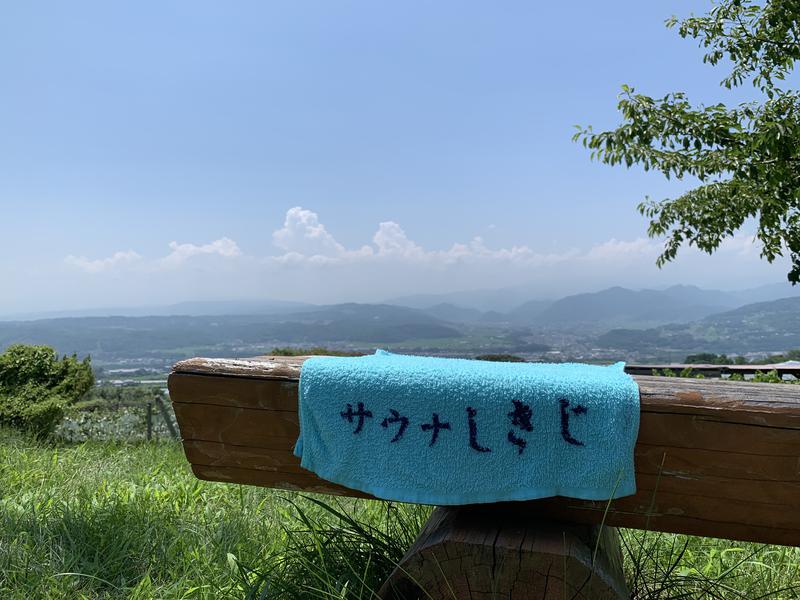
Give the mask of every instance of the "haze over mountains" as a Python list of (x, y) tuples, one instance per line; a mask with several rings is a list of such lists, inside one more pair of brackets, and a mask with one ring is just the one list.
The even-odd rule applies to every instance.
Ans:
[[(461, 291), (443, 294), (427, 294), (387, 299), (379, 304), (419, 309), (433, 316), (454, 322), (515, 322), (529, 324), (535, 321), (561, 323), (618, 321), (625, 323), (656, 321), (670, 322), (676, 319), (683, 321), (747, 304), (800, 295), (800, 286), (793, 287), (785, 282), (755, 288), (731, 291), (709, 290), (689, 285), (677, 285), (661, 289), (634, 290), (617, 286), (594, 292), (581, 293), (558, 298), (549, 298), (533, 286), (497, 289)], [(0, 315), (0, 322), (76, 317), (131, 316), (273, 315), (313, 310), (326, 306), (293, 301), (266, 299), (243, 299), (245, 300), (189, 301), (174, 304), (128, 307), (110, 307)], [(689, 310), (689, 317), (678, 312), (682, 309)]]
[[(469, 323), (507, 323), (548, 328), (557, 328), (581, 326), (598, 327), (644, 327), (660, 324), (689, 322), (755, 302), (774, 300), (792, 295), (800, 297), (800, 288), (794, 290), (783, 285), (731, 292), (679, 285), (660, 290), (635, 290), (619, 287), (614, 287), (595, 292), (572, 295), (553, 301), (541, 300), (529, 300), (505, 312), (492, 311), (481, 311), (475, 307), (446, 303), (437, 304), (422, 309), (427, 313), (445, 320)], [(415, 296), (411, 304), (419, 302)], [(435, 300), (435, 296), (426, 299)]]
[(101, 363), (141, 361), (164, 364), (191, 355), (243, 356), (264, 353), (279, 345), (321, 345), (364, 350), (382, 346), (408, 351), (465, 355), (502, 352), (524, 353), (534, 358), (549, 352), (551, 357), (601, 360), (608, 357), (633, 359), (663, 355), (677, 356), (698, 350), (737, 353), (784, 350), (800, 346), (800, 290), (780, 285), (741, 291), (704, 290), (693, 286), (675, 286), (660, 290), (634, 290), (618, 287), (551, 300), (531, 299), (502, 310), (488, 303), (494, 291), (394, 299), (394, 304), (342, 304), (321, 306), (279, 301), (191, 302), (174, 305), (123, 310), (115, 316), (112, 309), (68, 316), (0, 321), (0, 349), (14, 342), (49, 344), (64, 353), (90, 354)]
[(709, 351), (721, 353), (762, 352), (777, 352), (785, 349), (800, 348), (800, 297), (790, 297), (777, 300), (750, 304), (728, 311), (711, 315), (692, 323), (666, 325), (649, 329), (614, 329), (598, 337), (598, 344), (611, 348), (622, 348), (648, 352), (676, 349), (690, 351)]
[(91, 308), (76, 310), (68, 310), (0, 315), (0, 321), (22, 321), (76, 317), (139, 316), (193, 316), (216, 315), (261, 314), (279, 314), (283, 312), (292, 312), (315, 306), (307, 303), (266, 299), (262, 300), (189, 301), (166, 305), (149, 305), (134, 307), (111, 307)]
[[(559, 300), (537, 286), (527, 285), (509, 288), (459, 291), (441, 294), (421, 294), (387, 299), (384, 303), (423, 309), (442, 304), (448, 304), (480, 311), (508, 313), (518, 309), (527, 304), (534, 306), (540, 304), (547, 305)], [(654, 288), (648, 291), (662, 292), (683, 302), (695, 303), (717, 304), (723, 306), (739, 306), (750, 303), (772, 300), (800, 294), (800, 286), (794, 287), (785, 282), (781, 282), (758, 287), (731, 291), (709, 290), (690, 285), (677, 285), (664, 288)], [(601, 300), (603, 294), (612, 290), (626, 289), (631, 292), (649, 290), (634, 290), (616, 286), (595, 292), (584, 292), (561, 297), (561, 299), (592, 296)]]

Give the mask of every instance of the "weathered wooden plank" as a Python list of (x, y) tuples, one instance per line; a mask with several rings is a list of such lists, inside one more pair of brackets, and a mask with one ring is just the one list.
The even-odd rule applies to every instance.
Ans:
[[(660, 506), (638, 496), (616, 500), (610, 503), (586, 501), (558, 497), (514, 503), (504, 503), (496, 505), (506, 511), (520, 511), (526, 514), (536, 514), (542, 517), (592, 524), (603, 522), (611, 526), (634, 528), (787, 545), (800, 545), (800, 530), (793, 521), (791, 527), (765, 522), (754, 522), (748, 516), (750, 507), (749, 503), (739, 503), (736, 514), (729, 511), (725, 515), (730, 521), (698, 517), (693, 514), (683, 514), (683, 509), (674, 509), (678, 514), (658, 510)], [(192, 469), (197, 477), (204, 480), (261, 486), (288, 490), (365, 498), (374, 498), (367, 494), (307, 475), (251, 469), (197, 465), (192, 464)], [(727, 501), (715, 501), (711, 503), (702, 502), (699, 506), (697, 502), (687, 507), (701, 515), (714, 517), (718, 508), (726, 506)], [(674, 495), (664, 501), (676, 501)], [(781, 512), (771, 508), (770, 512)]]
[[(723, 481), (742, 480), (744, 485), (750, 486), (750, 482), (790, 484), (793, 489), (798, 481), (786, 481), (787, 475), (797, 477), (800, 461), (797, 457), (767, 456), (743, 454), (735, 455), (730, 453), (639, 444), (636, 448), (635, 459), (637, 474), (671, 476), (686, 479), (695, 479), (699, 476), (717, 479)], [(256, 447), (193, 439), (184, 439), (184, 447), (190, 462), (208, 465), (226, 464), (248, 468), (263, 468), (269, 470), (300, 470), (299, 459), (290, 452), (292, 438), (283, 438), (280, 444), (266, 444)], [(236, 463), (221, 462), (234, 459)]]
[[(738, 454), (792, 457), (800, 456), (800, 429), (785, 427), (767, 427), (758, 423), (744, 424), (742, 415), (735, 417), (733, 421), (724, 420), (724, 415), (717, 419), (705, 415), (654, 413), (642, 410), (638, 443), (673, 448), (690, 448)], [(194, 402), (183, 402), (184, 396), (174, 395), (173, 405), (184, 438), (222, 442), (244, 446), (285, 447), (285, 439), (295, 441), (299, 433), (297, 412), (246, 408), (203, 403), (199, 398)]]
[[(696, 414), (717, 414), (721, 411), (729, 411), (728, 420), (744, 417), (749, 422), (780, 426), (790, 422), (800, 428), (798, 410), (800, 391), (792, 386), (776, 386), (772, 384), (718, 380), (633, 376), (640, 388), (642, 410), (679, 413), (685, 408)], [(226, 391), (226, 388), (217, 388), (216, 400), (207, 399), (207, 403), (231, 404), (238, 406), (273, 408), (279, 410), (296, 410), (296, 384), (299, 380), (303, 357), (275, 357), (260, 359), (193, 359), (177, 363), (173, 370), (173, 376), (182, 374), (203, 375), (236, 379), (259, 379), (272, 381), (274, 386), (265, 396), (245, 398)], [(762, 421), (753, 418), (761, 412)], [(237, 385), (229, 381), (226, 386)], [(267, 403), (259, 405), (259, 401)]]
[[(800, 482), (772, 481), (748, 478), (710, 475), (704, 472), (701, 478), (696, 474), (687, 474), (667, 469), (671, 462), (665, 459), (663, 471), (659, 463), (644, 467), (637, 463), (637, 487), (641, 498), (648, 501), (654, 493), (660, 498), (666, 493), (670, 493), (746, 502), (756, 504), (767, 504), (779, 507), (793, 506), (800, 495)], [(287, 473), (297, 473), (308, 476), (310, 483), (316, 476), (301, 468), (299, 459), (286, 450), (282, 451), (195, 440), (184, 440), (184, 446), (187, 457), (192, 464), (210, 466), (253, 469)], [(670, 507), (671, 511), (682, 507)]]
[(308, 357), (304, 356), (296, 357), (264, 356), (244, 359), (208, 358), (194, 358), (178, 362), (173, 368), (173, 372), (177, 372), (216, 375), (236, 377), (245, 377), (266, 378), (276, 380), (285, 380), (298, 381), (302, 364)]
[(688, 477), (696, 476), (700, 474), (716, 477), (757, 481), (795, 481), (800, 473), (800, 456), (760, 455), (723, 451), (661, 446), (657, 445), (651, 446), (640, 441), (635, 448), (635, 460), (637, 472), (648, 473), (658, 473)]
[(210, 466), (199, 464), (191, 464), (192, 472), (199, 478), (210, 481), (217, 481), (231, 483), (248, 484), (294, 491), (300, 491), (361, 498), (376, 499), (372, 495), (335, 484), (316, 477), (310, 477), (308, 472), (301, 473), (281, 472), (220, 466)]
[[(176, 363), (172, 372), (242, 377), (250, 377), (298, 381), (302, 364), (309, 356), (289, 357), (264, 356), (244, 359), (194, 358)], [(632, 374), (641, 388), (645, 387), (655, 395), (667, 397), (677, 397), (681, 391), (704, 391), (712, 397), (716, 396), (755, 402), (762, 400), (768, 400), (772, 397), (797, 398), (796, 393), (789, 391), (774, 391), (770, 392), (766, 389), (760, 391), (742, 387), (742, 382), (722, 381), (702, 379), (653, 377), (649, 372)], [(771, 384), (754, 384), (747, 382), (751, 385), (768, 386)], [(732, 366), (737, 371), (745, 367)], [(652, 365), (645, 368), (652, 369)]]
[[(612, 502), (608, 511), (608, 524), (776, 543), (800, 545), (800, 386), (650, 377), (636, 377), (641, 396), (641, 425), (636, 451), (638, 494)], [(299, 432), (297, 420), (297, 383), (303, 358), (274, 358), (270, 359), (222, 360), (195, 359), (177, 364), (168, 384), (188, 457), (198, 478), (365, 497), (369, 496), (323, 480), (300, 467), (291, 450)], [(599, 522), (606, 510), (606, 504), (562, 499), (511, 504), (517, 510), (545, 510), (554, 517), (588, 523)]]

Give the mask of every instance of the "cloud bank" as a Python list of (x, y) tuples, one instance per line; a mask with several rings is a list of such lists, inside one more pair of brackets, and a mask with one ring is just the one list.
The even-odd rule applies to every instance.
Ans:
[(158, 265), (163, 268), (171, 269), (180, 267), (187, 261), (193, 257), (207, 255), (216, 255), (226, 258), (235, 258), (243, 255), (236, 242), (226, 237), (224, 237), (207, 244), (199, 245), (188, 243), (180, 244), (174, 241), (170, 242), (169, 247), (171, 251), (169, 254), (158, 260)]
[(138, 261), (142, 258), (137, 252), (130, 250), (126, 251), (119, 251), (106, 258), (96, 259), (92, 260), (82, 256), (69, 255), (64, 259), (67, 264), (75, 267), (89, 273), (98, 273), (110, 270), (120, 266), (129, 265)]
[[(610, 240), (584, 251), (574, 248), (555, 253), (536, 252), (527, 245), (516, 245), (509, 247), (489, 248), (481, 237), (477, 236), (465, 243), (454, 242), (447, 250), (427, 250), (412, 240), (398, 223), (392, 221), (380, 222), (370, 244), (349, 250), (329, 232), (316, 213), (301, 207), (293, 207), (287, 211), (283, 226), (272, 233), (273, 245), (282, 252), (262, 257), (250, 257), (266, 264), (283, 265), (331, 266), (353, 264), (398, 263), (412, 266), (440, 268), (462, 264), (502, 265), (520, 267), (536, 267), (560, 264), (565, 262), (623, 260), (633, 257), (657, 255), (659, 247), (656, 242), (642, 238), (631, 241)], [(244, 254), (236, 242), (226, 236), (204, 244), (169, 242), (169, 254), (150, 261), (149, 266), (155, 269), (177, 269), (196, 257), (216, 256), (228, 259), (244, 258)], [(122, 269), (141, 265), (142, 256), (133, 251), (117, 252), (108, 258), (90, 259), (71, 255), (65, 258), (65, 263), (89, 273), (98, 273), (116, 268)], [(731, 244), (731, 248), (742, 254), (754, 238), (751, 236)]]
[[(533, 287), (543, 297), (620, 285), (640, 288), (675, 283), (693, 283), (708, 287), (742, 287), (783, 280), (783, 265), (768, 265), (759, 259), (758, 243), (753, 235), (741, 235), (725, 242), (712, 258), (690, 249), (682, 253), (676, 261), (659, 271), (653, 264), (663, 244), (643, 237), (631, 240), (612, 239), (584, 248), (565, 248), (547, 253), (524, 244), (492, 247), (478, 236), (464, 242), (452, 242), (445, 249), (426, 248), (409, 237), (397, 221), (380, 222), (368, 243), (351, 249), (336, 239), (314, 211), (295, 206), (287, 211), (282, 226), (270, 235), (274, 253), (249, 255), (230, 236), (199, 243), (171, 241), (162, 256), (146, 257), (134, 250), (120, 251), (102, 259), (69, 255), (63, 260), (72, 272), (84, 272), (87, 284), (103, 290), (102, 280), (110, 274), (164, 293), (164, 302), (190, 298), (269, 297), (317, 302), (374, 301), (398, 295), (501, 287), (525, 284)], [(759, 274), (760, 280), (730, 281), (730, 266), (733, 261), (740, 276), (747, 278), (750, 271)]]

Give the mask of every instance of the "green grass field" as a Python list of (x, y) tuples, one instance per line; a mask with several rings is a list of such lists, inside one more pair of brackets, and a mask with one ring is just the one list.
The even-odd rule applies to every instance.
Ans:
[[(426, 507), (318, 497), (326, 506), (299, 494), (197, 481), (191, 474), (179, 446), (173, 443), (125, 444), (102, 442), (60, 446), (36, 442), (0, 429), (0, 599), (127, 598), (369, 598), (402, 555), (428, 514)], [(626, 531), (623, 536), (629, 582), (636, 598), (800, 598), (800, 550), (795, 549)]]

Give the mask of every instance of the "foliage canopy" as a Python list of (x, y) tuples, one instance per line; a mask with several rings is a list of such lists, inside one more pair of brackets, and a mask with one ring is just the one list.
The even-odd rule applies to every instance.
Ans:
[(0, 424), (29, 430), (38, 435), (47, 435), (52, 431), (62, 416), (65, 407), (77, 401), (89, 391), (95, 383), (89, 357), (80, 362), (75, 355), (60, 358), (54, 350), (47, 346), (34, 346), (15, 344), (6, 349), (0, 356)]
[(768, 1), (762, 7), (749, 0), (719, 0), (708, 15), (668, 19), (667, 26), (676, 28), (681, 37), (697, 40), (705, 50), (704, 61), (712, 65), (730, 64), (730, 71), (720, 84), (729, 89), (751, 82), (761, 99), (733, 106), (720, 103), (709, 106), (692, 104), (683, 92), (675, 92), (658, 99), (636, 92), (633, 87), (623, 86), (618, 106), (624, 121), (614, 130), (599, 132), (581, 127), (573, 138), (591, 150), (592, 157), (610, 165), (623, 164), (660, 172), (668, 178), (695, 177), (701, 184), (678, 197), (659, 201), (647, 199), (637, 207), (649, 220), (648, 234), (652, 237), (667, 237), (664, 248), (656, 263), (660, 266), (674, 258), (682, 244), (690, 244), (710, 254), (752, 217), (757, 223), (757, 238), (761, 246), (761, 257), (770, 262), (785, 254), (792, 260), (788, 278), (794, 284), (800, 282), (800, 95), (785, 85), (800, 57), (800, 0)]

